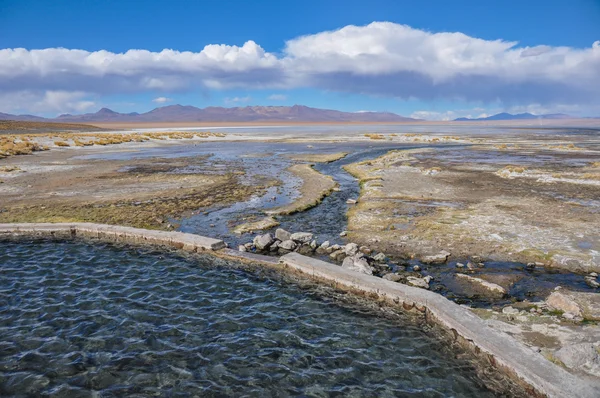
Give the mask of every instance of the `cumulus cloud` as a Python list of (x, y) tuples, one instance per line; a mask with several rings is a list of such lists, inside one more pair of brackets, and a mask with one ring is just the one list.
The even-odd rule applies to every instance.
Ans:
[(287, 96), (283, 94), (273, 94), (267, 97), (268, 100), (277, 101), (285, 101), (287, 98)]
[(43, 92), (22, 90), (23, 91), (5, 92), (0, 92), (0, 110), (7, 112), (20, 113), (77, 113), (87, 112), (98, 104), (89, 98), (88, 94), (83, 92), (53, 91), (47, 91)]
[(248, 40), (243, 46), (225, 45), (208, 45), (200, 52), (178, 51), (168, 49), (158, 52), (143, 50), (130, 50), (124, 53), (57, 48), (30, 50), (20, 48), (0, 50), (0, 91), (61, 92), (85, 92), (101, 95), (105, 94), (206, 89), (268, 89), (311, 88), (344, 92), (426, 100), (440, 98), (514, 105), (531, 103), (542, 104), (565, 104), (600, 103), (600, 40), (587, 48), (556, 47), (544, 45), (522, 48), (515, 42), (474, 38), (459, 32), (430, 32), (388, 22), (375, 22), (365, 26), (347, 26), (340, 29), (298, 37), (287, 41), (280, 56), (267, 52), (257, 43)]
[(167, 97), (159, 97), (155, 98), (151, 101), (153, 102), (161, 104), (172, 101), (172, 99)]

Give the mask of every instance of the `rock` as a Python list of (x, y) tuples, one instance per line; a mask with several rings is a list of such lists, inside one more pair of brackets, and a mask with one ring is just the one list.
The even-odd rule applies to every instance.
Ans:
[(373, 268), (369, 265), (367, 261), (364, 257), (354, 256), (348, 256), (343, 260), (342, 267), (350, 270), (362, 273), (369, 275), (373, 275)]
[(429, 282), (425, 278), (421, 278), (413, 276), (408, 276), (407, 279), (408, 284), (412, 285), (413, 286), (422, 288), (427, 289), (429, 289)]
[(357, 244), (355, 243), (348, 243), (344, 248), (344, 250), (347, 256), (353, 256), (359, 252), (359, 248)]
[(240, 245), (239, 248), (238, 248), (240, 252), (247, 252), (247, 249), (245, 245)]
[(490, 293), (495, 296), (499, 296), (501, 297), (508, 293), (502, 286), (489, 282), (483, 279), (474, 277), (466, 274), (457, 273), (455, 274), (456, 278), (460, 279), (469, 283)]
[(426, 264), (442, 264), (446, 262), (451, 253), (450, 253), (446, 251), (441, 251), (440, 253), (433, 255), (426, 256), (421, 259), (421, 263), (422, 262)]
[(597, 278), (598, 276), (599, 275), (595, 272), (592, 272), (588, 275), (591, 277)]
[(386, 261), (387, 257), (386, 255), (382, 253), (379, 253), (373, 257), (373, 260), (380, 263), (384, 263)]
[(249, 242), (245, 244), (244, 245), (247, 250), (252, 250), (254, 248), (254, 244), (251, 242)]
[(532, 262), (526, 264), (526, 269), (527, 269), (531, 270), (536, 268), (536, 264)]
[(412, 267), (413, 271), (417, 272), (421, 271), (421, 267), (419, 265), (415, 265)]
[(357, 203), (358, 201), (355, 199), (349, 199), (345, 202), (348, 204), (352, 204), (353, 205)]
[(339, 261), (346, 256), (344, 250), (340, 249), (339, 250), (333, 251), (329, 256), (332, 260), (337, 261)]
[(502, 313), (508, 315), (515, 315), (519, 313), (519, 310), (513, 307), (509, 306), (502, 308)]
[(305, 243), (301, 245), (296, 249), (297, 254), (298, 253), (304, 255), (310, 255), (314, 253), (314, 249), (310, 246), (310, 244)]
[(279, 243), (278, 247), (281, 249), (290, 251), (294, 251), (297, 247), (298, 245), (292, 240), (286, 240)]
[(310, 243), (311, 250), (312, 249), (314, 250), (317, 249), (318, 245), (316, 240), (312, 240)]
[(584, 279), (585, 283), (589, 286), (593, 288), (598, 288), (600, 287), (600, 283), (595, 279), (597, 278), (590, 276), (586, 276)]
[(340, 237), (344, 237), (348, 235), (347, 234), (348, 232), (346, 231), (344, 231), (339, 234)]
[(336, 244), (335, 243), (332, 247), (331, 245), (331, 249), (334, 251), (340, 250), (342, 247), (340, 245)]
[(568, 368), (586, 372), (596, 376), (600, 376), (600, 355), (598, 351), (598, 347), (591, 343), (577, 343), (579, 344), (567, 345), (556, 351), (553, 356), (564, 364)]
[(281, 228), (278, 228), (275, 232), (275, 238), (280, 240), (281, 241), (286, 241), (291, 239), (291, 233)]
[(465, 264), (458, 262), (456, 264), (457, 269), (458, 268), (464, 268), (465, 266)]
[(324, 251), (328, 254), (330, 254), (335, 251), (332, 247), (329, 247)]
[(388, 273), (383, 276), (382, 279), (388, 280), (394, 282), (399, 282), (401, 279), (402, 281), (402, 276), (398, 274), (394, 273)]
[(270, 251), (273, 252), (277, 251), (281, 242), (282, 241), (276, 240), (274, 242), (269, 248)]
[(330, 247), (330, 242), (328, 241), (323, 242), (320, 246), (320, 248), (325, 250), (326, 249)]
[(586, 292), (580, 292), (570, 291), (566, 289), (559, 289), (550, 294), (546, 300), (546, 304), (552, 309), (559, 310), (565, 312), (569, 312), (576, 316), (589, 320), (600, 321), (600, 296), (598, 293)]
[(370, 255), (372, 252), (373, 251), (369, 248), (365, 246), (361, 246), (359, 249), (361, 252), (367, 255)]
[(304, 232), (299, 232), (291, 234), (290, 239), (296, 242), (301, 243), (310, 243), (313, 239), (313, 235), (312, 233)]
[(253, 242), (255, 247), (259, 250), (265, 250), (269, 248), (269, 246), (275, 242), (275, 240), (271, 234), (269, 233), (263, 235), (259, 235), (255, 237)]

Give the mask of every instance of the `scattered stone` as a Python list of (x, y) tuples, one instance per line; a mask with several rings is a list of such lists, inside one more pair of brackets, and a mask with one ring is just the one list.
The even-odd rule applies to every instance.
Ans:
[(238, 248), (240, 252), (247, 252), (247, 249), (245, 245), (240, 245), (239, 248)]
[(412, 268), (414, 272), (419, 272), (421, 271), (421, 267), (418, 265), (414, 265)]
[(373, 260), (379, 263), (383, 263), (386, 261), (387, 257), (384, 253), (379, 253), (373, 257)]
[(597, 278), (598, 276), (599, 275), (595, 272), (592, 272), (588, 275), (591, 277)]
[(276, 240), (273, 243), (269, 248), (270, 251), (273, 252), (277, 251), (281, 242), (282, 241)]
[(291, 239), (291, 233), (283, 229), (279, 228), (275, 231), (275, 237), (281, 241), (286, 241)]
[(344, 248), (344, 250), (347, 256), (353, 256), (359, 252), (359, 248), (357, 244), (355, 243), (348, 243)]
[(550, 294), (546, 300), (547, 305), (553, 309), (565, 312), (572, 313), (573, 315), (580, 316), (582, 315), (582, 310), (579, 304), (571, 297), (570, 298), (568, 294), (564, 294), (559, 291), (555, 291), (551, 294)]
[(358, 201), (355, 199), (349, 199), (345, 202), (348, 204), (352, 204), (353, 205), (357, 203)]
[(450, 253), (446, 251), (441, 251), (440, 253), (433, 255), (428, 256), (424, 256), (420, 261), (426, 264), (442, 264), (446, 262), (451, 253)]
[(531, 270), (536, 268), (536, 263), (531, 262), (526, 264), (526, 269), (527, 269)]
[(290, 251), (290, 252), (295, 250), (297, 247), (297, 243), (290, 239), (287, 240), (283, 241), (277, 246), (281, 249)]
[(256, 236), (253, 241), (255, 247), (259, 250), (264, 250), (268, 249), (270, 245), (274, 243), (275, 239), (273, 237), (270, 233), (266, 233), (268, 234), (260, 235)]
[(317, 250), (318, 245), (316, 240), (312, 240), (310, 244), (311, 249), (315, 250), (316, 248)]
[(252, 250), (254, 248), (254, 244), (251, 242), (249, 242), (244, 245), (247, 250)]
[(394, 282), (398, 282), (403, 279), (401, 275), (394, 273), (388, 273), (383, 276), (382, 279), (388, 280)]
[(340, 250), (341, 248), (341, 246), (337, 244), (335, 244), (332, 246), (331, 247), (333, 250), (334, 251)]
[(297, 242), (302, 243), (310, 243), (313, 239), (313, 235), (312, 233), (304, 232), (299, 232), (291, 234), (290, 239)]
[(456, 268), (464, 268), (465, 266), (465, 264), (463, 263), (457, 262), (456, 264)]
[(508, 293), (503, 287), (497, 284), (489, 282), (483, 279), (474, 277), (466, 274), (456, 273), (456, 277), (486, 290), (495, 295), (503, 296)]
[(408, 284), (412, 285), (413, 286), (422, 288), (427, 289), (429, 289), (429, 280), (425, 278), (427, 278), (428, 277), (423, 278), (412, 276), (408, 276), (407, 278)]
[(324, 241), (326, 242), (323, 242), (320, 246), (321, 249), (325, 250), (330, 247), (330, 242), (328, 241)]
[(346, 231), (342, 231), (344, 232), (341, 232), (339, 236), (342, 237), (343, 237), (347, 236), (348, 232)]

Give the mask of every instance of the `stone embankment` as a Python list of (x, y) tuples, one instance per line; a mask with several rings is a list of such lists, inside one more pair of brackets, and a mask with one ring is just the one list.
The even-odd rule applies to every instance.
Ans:
[[(582, 378), (568, 372), (506, 334), (490, 328), (477, 315), (438, 294), (393, 281), (393, 271), (387, 272), (389, 265), (382, 253), (372, 256), (368, 249), (352, 244), (337, 248), (324, 242), (319, 246), (311, 233), (289, 233), (280, 229), (273, 237), (268, 234), (256, 237), (252, 243), (255, 249), (283, 254), (278, 263), (271, 257), (249, 253), (246, 246), (240, 247), (241, 252), (229, 249), (223, 241), (179, 232), (156, 231), (116, 226), (85, 223), (73, 223), (45, 224), (0, 224), (0, 238), (17, 236), (34, 237), (55, 237), (59, 238), (80, 237), (140, 244), (153, 244), (171, 247), (192, 252), (206, 252), (240, 261), (250, 262), (269, 267), (283, 267), (338, 287), (411, 311), (424, 314), (426, 320), (447, 330), (454, 339), (499, 371), (509, 376), (531, 396), (566, 397), (600, 397), (600, 384), (587, 378)], [(340, 266), (302, 255), (301, 252), (310, 252), (319, 250), (329, 255), (337, 252), (343, 259)], [(383, 273), (383, 278), (377, 278), (372, 275)]]

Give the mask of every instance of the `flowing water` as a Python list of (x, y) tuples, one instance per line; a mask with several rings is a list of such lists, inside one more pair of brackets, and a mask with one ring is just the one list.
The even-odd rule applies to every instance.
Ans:
[(222, 260), (101, 243), (92, 245), (78, 241), (4, 241), (0, 254), (0, 394), (27, 396), (290, 396), (467, 396), (480, 397), (491, 396), (467, 361), (455, 358), (443, 343), (407, 320), (383, 317), (366, 307), (341, 303), (316, 285), (299, 285), (260, 271), (252, 272), (223, 264)]

